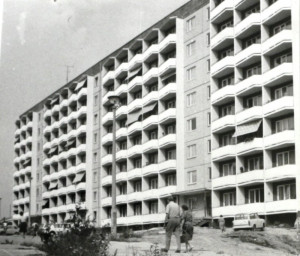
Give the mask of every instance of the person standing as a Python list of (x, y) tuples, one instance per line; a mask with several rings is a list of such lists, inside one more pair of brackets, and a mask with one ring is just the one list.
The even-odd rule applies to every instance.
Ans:
[(221, 229), (222, 233), (225, 231), (225, 218), (224, 220), (223, 215), (220, 215), (219, 222), (219, 228)]
[(27, 218), (24, 214), (23, 212), (20, 212), (21, 219), (20, 222), (21, 220), (20, 225), (20, 233), (23, 233), (23, 237), (24, 239), (27, 231)]
[(170, 248), (171, 239), (173, 232), (176, 238), (177, 249), (176, 249), (175, 253), (180, 253), (181, 249), (180, 237), (181, 233), (181, 212), (182, 212), (180, 207), (176, 202), (175, 204), (174, 199), (171, 195), (168, 199), (168, 204), (166, 208), (166, 216), (165, 220), (166, 226), (165, 248), (162, 249), (162, 252), (168, 252)]
[(183, 214), (182, 215), (182, 225), (183, 239), (186, 245), (186, 252), (188, 252), (192, 251), (193, 247), (190, 241), (192, 240), (193, 236), (194, 227), (193, 226), (193, 217), (192, 213), (189, 209), (187, 205), (182, 205)]

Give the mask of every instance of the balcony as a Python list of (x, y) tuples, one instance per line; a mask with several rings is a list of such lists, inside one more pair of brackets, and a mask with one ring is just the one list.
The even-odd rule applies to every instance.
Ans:
[(167, 197), (174, 193), (176, 193), (177, 189), (177, 186), (175, 185), (170, 185), (172, 186), (167, 186), (159, 188), (159, 196), (160, 198)]
[(163, 112), (159, 114), (159, 123), (161, 124), (165, 124), (173, 122), (176, 118), (176, 108), (170, 108), (168, 109)]
[(158, 115), (152, 115), (150, 116), (144, 120), (142, 121), (142, 125), (144, 130), (151, 130), (149, 129), (157, 127), (158, 123)]
[(265, 203), (266, 214), (273, 214), (290, 213), (296, 213), (298, 209), (298, 200), (296, 199), (288, 199), (290, 200), (286, 200), (274, 201)]
[(217, 6), (212, 10), (210, 15), (211, 17), (211, 22), (215, 24), (218, 24), (228, 19), (233, 16), (233, 11), (234, 1), (232, 0), (225, 0)]
[(120, 172), (116, 174), (116, 182), (126, 182), (127, 180), (127, 172)]
[(127, 203), (127, 195), (118, 195), (116, 198), (116, 203), (118, 204), (122, 204)]
[(78, 109), (77, 114), (77, 118), (78, 118), (87, 114), (87, 107), (86, 106), (82, 106)]
[(158, 170), (159, 166), (158, 164), (150, 164), (148, 165), (147, 165), (142, 168), (142, 172), (143, 176), (148, 176), (154, 174), (158, 174)]
[(236, 88), (235, 85), (228, 85), (216, 91), (211, 95), (211, 99), (212, 105), (220, 105), (225, 104), (233, 100), (233, 99), (235, 95)]
[[(59, 121), (55, 121), (55, 122), (51, 124), (51, 130), (54, 131), (52, 130), (57, 130), (59, 127)], [(76, 112), (75, 111), (75, 113), (76, 113)]]
[(129, 171), (128, 170), (127, 176), (128, 180), (132, 180), (137, 178), (141, 178), (142, 176), (142, 169), (140, 168), (137, 168), (133, 169)]
[(177, 38), (176, 34), (170, 34), (162, 40), (159, 44), (159, 51), (162, 53), (167, 52), (171, 49), (176, 47), (176, 44)]
[(235, 115), (228, 115), (223, 117), (222, 117), (212, 122), (211, 127), (213, 133), (222, 133), (231, 130), (235, 127)]
[(50, 180), (52, 181), (57, 180), (59, 175), (58, 172), (53, 172), (55, 173), (52, 173), (48, 176), (50, 176)]
[(153, 55), (157, 55), (159, 51), (159, 47), (158, 44), (152, 44), (143, 54), (143, 60), (144, 62), (148, 60), (149, 60), (149, 61), (153, 59)]
[(161, 89), (159, 91), (159, 100), (166, 100), (171, 98), (175, 96), (177, 91), (177, 84), (175, 83), (170, 83), (168, 84)]
[(66, 187), (66, 193), (75, 193), (76, 192), (75, 185), (70, 185)]
[(234, 34), (234, 29), (231, 27), (227, 27), (217, 34), (211, 39), (211, 49), (214, 51), (218, 51), (225, 48), (229, 47), (233, 42)]
[(245, 142), (238, 143), (236, 146), (236, 151), (239, 156), (241, 156), (256, 153), (254, 152), (258, 153), (262, 151), (263, 149), (263, 138), (254, 138), (253, 140)]
[(103, 87), (104, 86), (105, 86), (112, 83), (115, 77), (115, 71), (108, 71), (104, 76), (102, 80)]
[(240, 186), (245, 185), (250, 185), (259, 184), (264, 182), (264, 170), (252, 170), (254, 171), (250, 171), (242, 173), (236, 175), (236, 181)]
[(68, 104), (68, 99), (63, 99), (59, 105), (60, 110), (65, 109), (63, 108), (67, 108)]
[(103, 186), (104, 186), (112, 184), (112, 176), (111, 175), (107, 175), (107, 176), (101, 178), (102, 187)]
[(142, 145), (135, 145), (131, 147), (127, 150), (127, 154), (129, 158), (132, 158), (142, 154)]
[(271, 150), (277, 149), (288, 146), (291, 146), (295, 144), (295, 131), (291, 130), (287, 130), (282, 132), (277, 133), (264, 137), (264, 140), (265, 148)]
[(115, 95), (119, 96), (119, 97), (123, 95), (126, 95), (128, 91), (128, 85), (126, 84), (121, 84), (115, 91)]
[(78, 93), (77, 92), (78, 98), (77, 96), (78, 100), (82, 98), (82, 97), (86, 97), (87, 95), (87, 89), (88, 88), (84, 87), (83, 88), (82, 87)]
[(67, 125), (68, 121), (68, 117), (66, 116), (65, 116), (60, 119), (58, 124), (59, 128), (64, 125)]
[(167, 74), (168, 73), (174, 72), (176, 69), (176, 58), (169, 58), (169, 59), (165, 61), (165, 62), (160, 65), (159, 70), (159, 75), (162, 76)]
[(74, 102), (77, 101), (77, 94), (75, 93), (71, 93), (73, 94), (69, 97), (68, 101), (68, 105), (69, 105)]
[(68, 123), (69, 123), (73, 120), (77, 119), (78, 116), (77, 111), (73, 111), (69, 114), (68, 119)]
[(158, 150), (158, 145), (159, 147), (158, 140), (156, 139), (152, 139), (154, 140), (150, 140), (143, 144), (142, 145), (142, 149), (143, 153), (150, 153)]
[(128, 66), (129, 69), (132, 70), (136, 69), (139, 65), (141, 65), (143, 59), (143, 55), (141, 54), (137, 54), (129, 61)]
[(76, 147), (76, 154), (78, 155), (82, 153), (82, 152), (86, 152), (86, 144), (80, 144), (80, 145)]
[(142, 106), (143, 100), (139, 98), (138, 98), (134, 100), (130, 103), (129, 104), (127, 108), (128, 109), (128, 113), (134, 112), (136, 110), (142, 108)]
[(265, 170), (265, 176), (266, 182), (271, 182), (282, 181), (286, 180), (295, 179), (297, 175), (297, 166), (292, 164), (290, 165), (286, 165), (275, 167)]
[(126, 76), (128, 71), (128, 63), (122, 63), (116, 68), (115, 73), (115, 77), (118, 78), (121, 76), (122, 78), (122, 76)]
[(215, 161), (220, 161), (234, 158), (236, 153), (236, 146), (234, 145), (229, 145), (227, 146), (221, 147), (213, 150), (212, 153), (212, 160)]
[(128, 194), (128, 198), (127, 196), (128, 202), (133, 202), (142, 201), (143, 199), (143, 192), (135, 192)]
[(102, 207), (109, 206), (112, 204), (112, 198), (110, 197), (105, 197), (107, 198), (102, 198), (101, 201)]
[(235, 28), (235, 36), (238, 38), (246, 38), (260, 31), (261, 18), (261, 14), (259, 13), (253, 13), (247, 17), (236, 25)]
[(48, 166), (50, 164), (50, 160), (51, 159), (47, 158), (43, 160), (43, 166)]
[(126, 161), (127, 157), (127, 150), (121, 150), (117, 152), (116, 155), (116, 161), (124, 160), (125, 159)]
[(262, 75), (254, 75), (250, 77), (241, 81), (237, 84), (236, 85), (236, 95), (241, 96), (239, 97), (243, 96), (243, 97), (254, 93), (260, 90), (261, 90), (262, 86), (261, 82), (262, 80)]
[(62, 195), (66, 194), (66, 187), (62, 187), (58, 189), (57, 192), (58, 195)]
[(237, 205), (236, 208), (237, 213), (257, 213), (261, 215), (263, 215), (265, 214), (265, 210), (264, 203), (248, 203), (250, 204), (245, 204)]
[(86, 190), (86, 183), (85, 182), (81, 182), (77, 184), (76, 187), (76, 192), (83, 191), (81, 190)]
[(146, 85), (150, 84), (155, 80), (157, 79), (159, 73), (159, 69), (156, 67), (154, 67), (152, 68), (146, 72), (143, 76), (143, 81), (144, 85)]
[(233, 71), (235, 61), (235, 57), (233, 56), (228, 56), (224, 58), (212, 65), (211, 70), (211, 76), (215, 78), (219, 78), (227, 75), (228, 74), (232, 73)]
[(238, 210), (237, 206), (233, 205), (229, 206), (218, 207), (212, 208), (212, 216), (215, 217), (220, 217), (218, 216), (223, 215), (223, 217), (233, 217), (238, 213), (237, 209)]
[(133, 92), (138, 90), (142, 88), (143, 78), (141, 76), (137, 76), (133, 78), (128, 84), (128, 92)]
[(66, 171), (66, 176), (75, 175), (76, 173), (76, 167), (74, 166), (69, 167)]
[(128, 107), (125, 105), (121, 106), (116, 110), (116, 118), (117, 120), (123, 118), (127, 116), (128, 112)]
[(60, 108), (60, 105), (58, 104), (54, 106), (53, 106), (51, 110), (51, 113), (52, 115), (59, 112)]
[(116, 132), (116, 140), (118, 141), (124, 139), (126, 139), (128, 134), (127, 132), (127, 128), (123, 127), (124, 128), (119, 128)]
[(63, 169), (63, 170), (58, 171), (58, 179), (62, 178), (63, 177), (67, 177), (67, 170)]
[(158, 100), (158, 91), (153, 91), (151, 92), (150, 92), (146, 95), (143, 97), (143, 106), (145, 106), (149, 104)]
[(128, 127), (128, 135), (131, 135), (142, 130), (142, 122), (136, 122), (132, 124)]
[(110, 104), (109, 99), (109, 97), (115, 95), (115, 92), (113, 91), (109, 91), (103, 96), (102, 103), (104, 106), (105, 106)]
[[(147, 224), (148, 223), (163, 223), (165, 219), (165, 213), (160, 213), (156, 214), (151, 214), (143, 215), (142, 218), (143, 223)], [(134, 217), (136, 217), (135, 215)]]
[(250, 108), (249, 108), (242, 111), (236, 114), (236, 120), (237, 124), (239, 124), (250, 121), (256, 119), (261, 119), (263, 116), (263, 110), (262, 106), (255, 106)]
[(105, 125), (106, 125), (112, 122), (113, 120), (113, 112), (109, 112), (105, 114), (102, 118), (102, 124)]
[(150, 190), (143, 191), (143, 199), (145, 200), (149, 200), (158, 199), (159, 195), (159, 189), (148, 189)]
[(291, 63), (284, 63), (270, 70), (263, 74), (262, 79), (262, 84), (267, 87), (271, 87), (276, 86), (280, 84), (284, 83), (289, 80), (292, 79), (293, 73), (293, 64)]
[(172, 159), (164, 161), (160, 163), (159, 164), (159, 172), (161, 173), (165, 173), (176, 170), (177, 164), (176, 165), (176, 161), (175, 159)]
[(292, 5), (291, 0), (279, 0), (273, 4), (264, 10), (263, 10), (261, 14), (261, 18), (263, 25), (271, 25), (277, 22), (278, 21), (288, 17), (291, 15), (291, 7)]
[(108, 154), (103, 157), (102, 158), (102, 165), (104, 166), (110, 163), (112, 163), (112, 154)]
[(50, 182), (50, 175), (44, 175), (42, 178), (42, 182), (45, 183), (46, 182)]
[(292, 30), (284, 30), (280, 32), (271, 37), (262, 44), (262, 51), (264, 55), (271, 56), (275, 54), (286, 50), (291, 48), (292, 44), (292, 36), (293, 38)]
[(52, 112), (51, 114), (51, 109), (47, 109), (44, 113), (43, 117), (44, 117), (45, 120), (46, 118), (51, 116)]
[(163, 149), (168, 148), (174, 146), (176, 146), (176, 134), (169, 134), (159, 139), (159, 145), (160, 149)]
[(225, 176), (212, 179), (212, 187), (214, 190), (227, 189), (231, 188), (235, 188), (236, 184), (236, 175), (227, 175), (229, 176)]
[(292, 96), (285, 96), (283, 97), (278, 99), (270, 102), (264, 105), (263, 109), (264, 115), (265, 117), (272, 118), (277, 116), (286, 114), (292, 112), (294, 108), (294, 97)]
[(235, 57), (236, 65), (239, 68), (243, 68), (247, 66), (249, 66), (258, 62), (261, 58), (261, 45), (259, 44), (252, 44), (252, 45), (239, 52)]

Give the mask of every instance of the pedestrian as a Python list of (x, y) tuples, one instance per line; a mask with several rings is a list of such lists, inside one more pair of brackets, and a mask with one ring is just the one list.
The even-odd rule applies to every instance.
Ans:
[(20, 233), (23, 233), (23, 237), (25, 240), (25, 236), (27, 231), (27, 218), (22, 211), (21, 213), (20, 211), (21, 221), (20, 219), (20, 224), (19, 229), (20, 227)]
[(168, 252), (170, 248), (171, 239), (173, 232), (176, 238), (177, 249), (176, 249), (175, 253), (180, 253), (181, 249), (180, 237), (181, 233), (181, 215), (182, 211), (180, 207), (177, 203), (174, 202), (174, 199), (171, 195), (168, 199), (168, 204), (166, 208), (165, 227), (166, 231), (165, 242), (165, 247), (160, 251), (164, 252)]
[(192, 240), (193, 236), (194, 227), (193, 226), (193, 217), (192, 213), (189, 209), (187, 205), (183, 205), (181, 206), (183, 211), (182, 216), (182, 232), (183, 242), (185, 242), (186, 248), (186, 252), (188, 252), (192, 251), (193, 247), (190, 241)]
[(221, 229), (222, 233), (225, 232), (225, 218), (224, 220), (223, 215), (220, 215), (220, 217), (218, 221), (219, 221), (219, 228)]

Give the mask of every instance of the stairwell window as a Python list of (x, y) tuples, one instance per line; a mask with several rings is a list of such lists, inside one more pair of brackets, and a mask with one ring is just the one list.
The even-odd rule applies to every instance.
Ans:
[(187, 81), (191, 81), (191, 80), (195, 79), (195, 75), (196, 67), (194, 66), (192, 67), (187, 69), (186, 73)]
[(196, 144), (192, 144), (194, 145), (189, 145), (187, 148), (187, 157), (188, 159), (196, 157), (197, 154), (196, 149)]
[(195, 184), (197, 181), (197, 173), (195, 170), (193, 171), (188, 172), (188, 184)]
[(195, 17), (196, 16), (192, 17), (186, 21), (186, 32), (188, 32), (192, 31), (195, 25)]
[(186, 48), (187, 54), (187, 56), (193, 56), (191, 55), (195, 54), (196, 47), (196, 43), (195, 41), (191, 41), (191, 42), (187, 44)]
[(192, 119), (187, 120), (187, 131), (191, 131), (196, 130), (197, 127), (196, 122), (196, 118), (192, 118)]
[(191, 106), (195, 105), (196, 97), (196, 92), (192, 92), (192, 93), (187, 94), (186, 100), (187, 98), (186, 105), (187, 107), (191, 107)]

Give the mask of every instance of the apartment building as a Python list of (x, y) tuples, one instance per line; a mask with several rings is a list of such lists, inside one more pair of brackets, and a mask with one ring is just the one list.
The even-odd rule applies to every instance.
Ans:
[(212, 122), (211, 129), (212, 151), (211, 159), (212, 163), (212, 214), (215, 219), (219, 214), (231, 219), (236, 213), (246, 213), (255, 212), (266, 217), (267, 221), (272, 222), (276, 220), (289, 220), (294, 221), (299, 208), (299, 191), (295, 189), (299, 184), (299, 165), (296, 157), (299, 153), (299, 30), (299, 2), (292, 0), (210, 0), (211, 14), (210, 26), (211, 36), (211, 85), (212, 91), (211, 100)]

